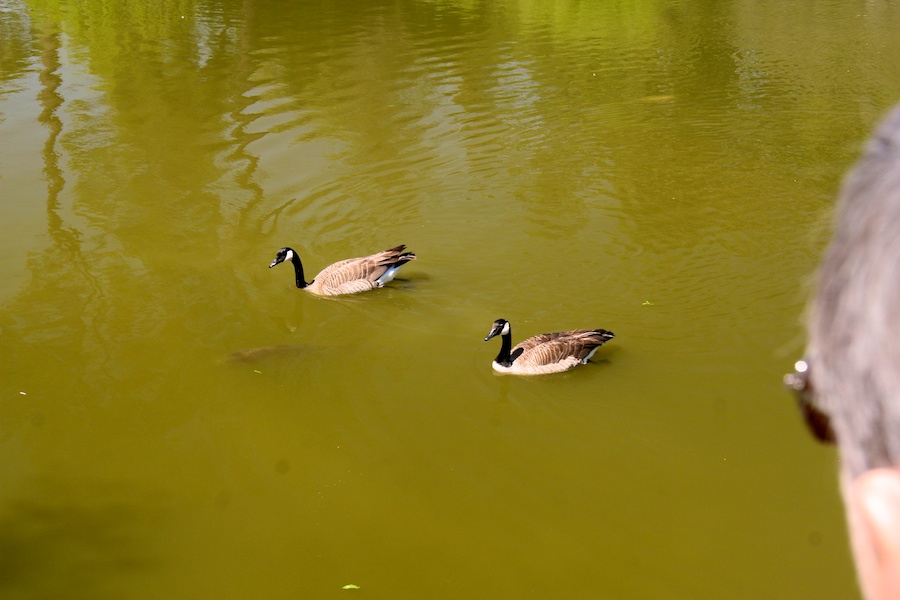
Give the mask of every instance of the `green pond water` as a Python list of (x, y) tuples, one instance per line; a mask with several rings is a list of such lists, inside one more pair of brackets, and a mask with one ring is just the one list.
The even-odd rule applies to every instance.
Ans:
[[(858, 597), (838, 491), (834, 452), (810, 440), (780, 379), (803, 350), (802, 314), (810, 276), (827, 239), (834, 195), (873, 125), (900, 96), (900, 7), (882, 2), (675, 1), (585, 2), (166, 0), (144, 2), (0, 0), (0, 598), (348, 598), (844, 599)], [(500, 341), (482, 339), (501, 316), (512, 322), (514, 340), (547, 331), (600, 326), (617, 334), (586, 366), (541, 379), (500, 376), (490, 369)], [(267, 267), (281, 246), (295, 247), (311, 277), (326, 264), (399, 244), (419, 255), (387, 288), (357, 296), (323, 300), (296, 289), (289, 266)]]

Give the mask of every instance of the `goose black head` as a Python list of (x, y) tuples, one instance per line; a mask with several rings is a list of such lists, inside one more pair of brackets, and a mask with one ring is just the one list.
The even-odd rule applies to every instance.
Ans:
[(510, 327), (508, 322), (504, 319), (497, 319), (493, 324), (492, 328), (488, 335), (485, 337), (484, 341), (487, 341), (492, 338), (498, 335), (508, 335), (510, 332)]
[(268, 267), (271, 268), (282, 262), (287, 261), (291, 261), (296, 253), (289, 247), (285, 247), (280, 249), (277, 253), (275, 258)]

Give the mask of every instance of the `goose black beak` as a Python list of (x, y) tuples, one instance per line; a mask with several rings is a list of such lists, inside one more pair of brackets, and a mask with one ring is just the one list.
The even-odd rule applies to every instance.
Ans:
[(276, 254), (276, 256), (273, 261), (270, 263), (269, 268), (273, 267), (280, 263), (285, 261), (288, 255), (286, 251), (283, 249)]
[(498, 335), (502, 332), (502, 326), (499, 326), (495, 324), (492, 329), (489, 333), (484, 339), (484, 341), (487, 341), (494, 337)]
[(504, 319), (498, 319), (493, 323), (492, 328), (489, 334), (485, 337), (484, 341), (487, 341), (495, 336), (503, 334), (504, 332), (508, 332), (508, 322)]
[(294, 255), (293, 250), (288, 247), (284, 247), (279, 250), (276, 254), (274, 260), (270, 263), (269, 268), (271, 268), (282, 262), (283, 262), (289, 258), (293, 259)]

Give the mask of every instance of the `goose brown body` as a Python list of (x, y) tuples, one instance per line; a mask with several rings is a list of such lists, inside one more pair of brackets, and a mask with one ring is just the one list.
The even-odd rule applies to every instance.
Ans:
[(497, 335), (502, 335), (501, 351), (492, 364), (495, 371), (516, 374), (545, 374), (566, 371), (589, 360), (600, 346), (614, 337), (612, 332), (602, 329), (581, 329), (536, 335), (527, 339), (512, 347), (511, 342), (511, 329), (507, 320), (497, 319), (485, 341)]
[(304, 278), (302, 264), (297, 253), (292, 249), (287, 247), (280, 249), (274, 261), (270, 265), (270, 269), (281, 262), (290, 261), (295, 269), (297, 287), (315, 295), (333, 296), (359, 293), (381, 287), (393, 279), (398, 269), (411, 260), (416, 258), (414, 253), (404, 251), (406, 245), (400, 245), (372, 255), (342, 260), (326, 267), (319, 272), (312, 281), (307, 283)]

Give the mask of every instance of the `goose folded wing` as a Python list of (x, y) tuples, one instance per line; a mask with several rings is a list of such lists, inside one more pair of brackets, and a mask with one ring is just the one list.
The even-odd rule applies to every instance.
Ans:
[(515, 350), (522, 349), (520, 360), (535, 365), (544, 365), (565, 362), (579, 361), (588, 355), (593, 346), (588, 347), (580, 336), (574, 334), (579, 332), (561, 332), (557, 333), (542, 334), (528, 339), (518, 345)]
[(380, 275), (387, 268), (374, 265), (370, 257), (361, 257), (342, 260), (327, 267), (317, 275), (315, 281), (325, 290), (335, 293), (351, 293), (351, 291), (365, 291), (375, 287), (374, 281), (378, 276), (371, 277), (373, 269)]

